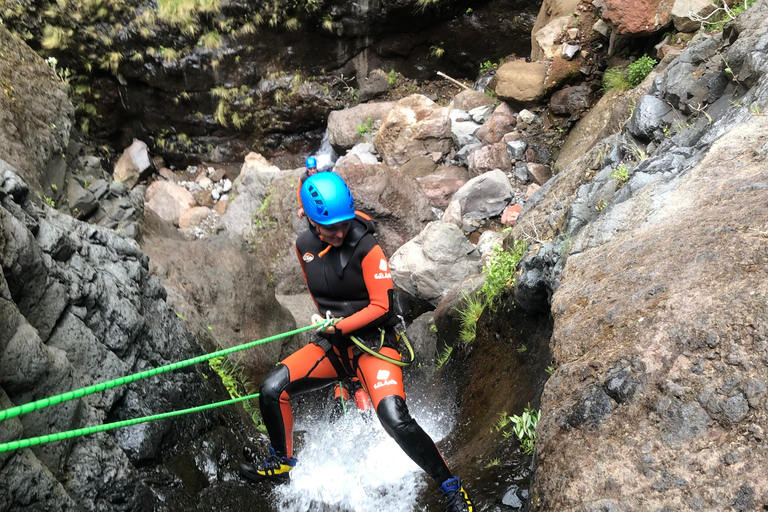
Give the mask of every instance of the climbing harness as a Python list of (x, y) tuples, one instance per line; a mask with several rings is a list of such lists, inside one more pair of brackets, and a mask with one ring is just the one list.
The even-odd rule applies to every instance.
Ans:
[(371, 346), (355, 336), (349, 336), (353, 343), (361, 350), (366, 353), (390, 363), (403, 367), (410, 365), (414, 361), (415, 357), (414, 352), (405, 334), (405, 322), (402, 316), (398, 315), (400, 322), (393, 327), (397, 341), (402, 343), (408, 352), (409, 360), (399, 360), (392, 358), (380, 353), (380, 350), (384, 347), (385, 341), (385, 330), (380, 328), (380, 339), (377, 348), (375, 344)]
[[(0, 421), (19, 416), (54, 405), (143, 379), (250, 348), (303, 332), (312, 329), (317, 329), (319, 325), (315, 324), (276, 335), (174, 363), (64, 393), (0, 411)], [(35, 445), (43, 444), (149, 421), (196, 412), (222, 406), (256, 397), (259, 395), (255, 394), (230, 400), (183, 410), (84, 428), (0, 444), (0, 453)], [(330, 320), (323, 319), (320, 327), (324, 328), (331, 324)]]

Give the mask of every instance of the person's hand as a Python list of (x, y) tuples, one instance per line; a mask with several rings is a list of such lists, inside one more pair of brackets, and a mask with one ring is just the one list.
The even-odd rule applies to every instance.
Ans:
[[(336, 332), (334, 325), (339, 322), (342, 318), (331, 318), (332, 323), (324, 328), (319, 328), (318, 331), (324, 332), (328, 334), (335, 334)], [(327, 318), (324, 317), (318, 314), (312, 314), (311, 321), (312, 325), (318, 325), (323, 323)]]
[(300, 219), (304, 217), (305, 212), (303, 207), (299, 207), (298, 212), (297, 210), (297, 215)]

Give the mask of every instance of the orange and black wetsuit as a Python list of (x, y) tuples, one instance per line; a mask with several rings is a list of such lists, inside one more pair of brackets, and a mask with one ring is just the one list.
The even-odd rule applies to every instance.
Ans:
[[(278, 456), (293, 457), (291, 397), (329, 386), (343, 378), (357, 377), (370, 396), (375, 411), (385, 429), (405, 452), (439, 484), (453, 476), (433, 441), (409, 414), (405, 401), (401, 367), (357, 350), (348, 337), (351, 333), (363, 339), (380, 334), (378, 329), (391, 323), (393, 285), (387, 259), (373, 235), (375, 230), (370, 218), (358, 213), (341, 247), (335, 248), (325, 243), (310, 229), (297, 238), (296, 248), (308, 288), (321, 314), (331, 311), (335, 318), (344, 317), (335, 326), (337, 333), (333, 335), (326, 334), (287, 357), (267, 376), (261, 386), (260, 405), (263, 418), (273, 447)], [(386, 346), (380, 351), (389, 357), (399, 359), (399, 353), (393, 348)]]

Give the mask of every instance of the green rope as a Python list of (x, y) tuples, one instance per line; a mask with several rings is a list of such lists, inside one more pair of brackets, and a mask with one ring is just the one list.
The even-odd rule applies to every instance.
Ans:
[(62, 432), (25, 439), (0, 444), (0, 453), (63, 440), (87, 435), (150, 421), (159, 420), (172, 417), (201, 411), (235, 403), (258, 397), (258, 393), (242, 397), (236, 398), (211, 404), (190, 408), (178, 411), (173, 411), (150, 416), (93, 426)]
[(99, 392), (132, 382), (195, 364), (207, 360), (250, 348), (309, 330), (321, 328), (331, 324), (332, 320), (325, 320), (321, 323), (315, 324), (237, 346), (159, 367), (68, 392), (7, 409), (0, 412), (0, 421), (18, 416), (53, 405)]

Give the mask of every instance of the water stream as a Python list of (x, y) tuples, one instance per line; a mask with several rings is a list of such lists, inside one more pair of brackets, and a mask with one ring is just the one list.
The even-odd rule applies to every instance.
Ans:
[[(422, 510), (417, 504), (418, 496), (428, 487), (437, 492), (424, 473), (384, 431), (375, 415), (358, 411), (351, 403), (346, 415), (335, 421), (331, 421), (327, 410), (303, 415), (297, 410), (296, 426), (298, 445), (296, 456), (299, 462), (291, 474), (291, 483), (274, 487), (269, 496), (275, 509), (283, 512), (334, 511), (375, 512), (404, 512)], [(448, 435), (455, 424), (452, 412), (431, 404), (415, 401), (409, 404), (412, 415), (436, 442)]]

